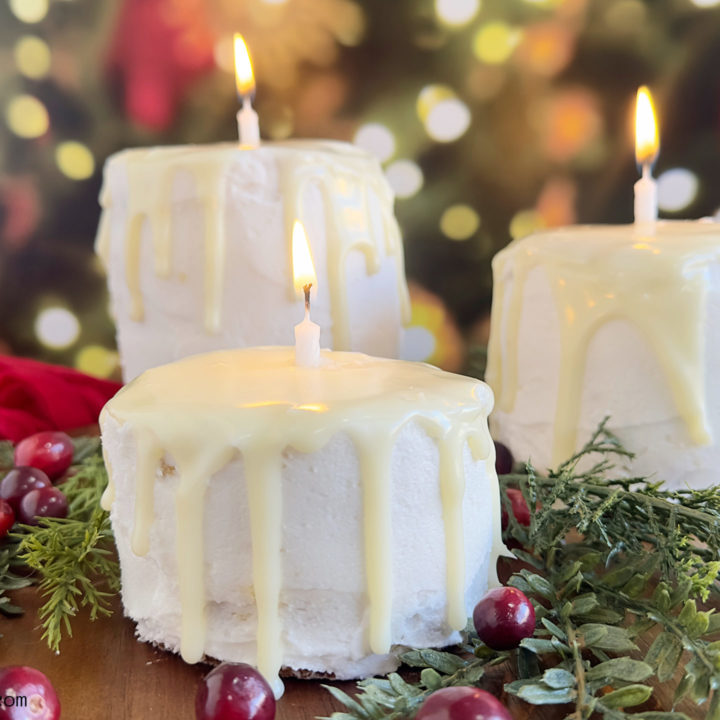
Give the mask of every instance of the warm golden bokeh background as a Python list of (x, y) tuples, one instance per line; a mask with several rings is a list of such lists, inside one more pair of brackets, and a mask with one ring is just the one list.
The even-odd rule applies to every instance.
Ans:
[(630, 119), (636, 86), (647, 82), (655, 92), (661, 120), (662, 150), (658, 166), (661, 213), (668, 218), (716, 214), (720, 201), (720, 0), (111, 0), (0, 0), (0, 351), (69, 364), (99, 375), (113, 374), (117, 363), (103, 277), (91, 250), (99, 212), (97, 200), (103, 162), (110, 153), (127, 146), (229, 140), (235, 136), (236, 99), (232, 69), (232, 31), (243, 32), (253, 54), (259, 87), (256, 102), (265, 138), (326, 137), (355, 141), (378, 155), (397, 194), (397, 213), (405, 234), (408, 274), (413, 283), (415, 339), (433, 361), (456, 369), (485, 337), (491, 285), (490, 257), (512, 238), (541, 227), (580, 222), (625, 222), (631, 220), (634, 167)]

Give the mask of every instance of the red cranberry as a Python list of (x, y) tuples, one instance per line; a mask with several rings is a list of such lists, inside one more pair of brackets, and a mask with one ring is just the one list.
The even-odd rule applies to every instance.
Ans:
[(19, 511), (19, 506), (22, 499), (28, 492), (32, 490), (51, 486), (51, 482), (47, 475), (41, 470), (30, 467), (16, 467), (9, 471), (0, 484), (0, 498), (7, 501), (16, 513)]
[(31, 667), (25, 666), (8, 666), (0, 669), (0, 697), (3, 701), (0, 705), (0, 720), (60, 720), (60, 703), (54, 688), (48, 678), (41, 672)]
[(2, 539), (8, 532), (13, 525), (15, 520), (15, 514), (11, 505), (5, 500), (0, 500), (0, 539)]
[(43, 431), (30, 436), (19, 442), (16, 447), (14, 457), (16, 465), (29, 466), (41, 469), (53, 480), (59, 478), (68, 468), (72, 462), (74, 451), (72, 441), (66, 433), (58, 431)]
[[(510, 502), (513, 514), (518, 523), (526, 527), (530, 525), (530, 511), (526, 501), (522, 493), (519, 489), (512, 488), (508, 488), (506, 492)], [(508, 516), (505, 508), (503, 505), (501, 519), (502, 529), (505, 530), (508, 525)]]
[(270, 685), (254, 668), (246, 664), (223, 663), (211, 671), (203, 680), (197, 691), (195, 704), (196, 712), (196, 720), (272, 720), (275, 716), (275, 699)]
[(20, 504), (18, 519), (24, 524), (37, 525), (40, 518), (46, 517), (55, 518), (63, 518), (67, 516), (68, 508), (67, 500), (64, 494), (57, 488), (51, 486), (32, 490), (24, 496)]
[(509, 449), (503, 444), (495, 441), (496, 458), (495, 463), (496, 471), (498, 475), (508, 474), (512, 472), (514, 461), (513, 457)]
[(524, 593), (514, 587), (501, 587), (490, 590), (475, 607), (473, 613), (473, 622), (479, 637), (487, 646), (496, 650), (505, 650), (515, 648), (519, 645), (522, 639), (533, 635), (535, 627), (535, 613), (533, 605)]
[(513, 720), (512, 716), (497, 698), (490, 693), (475, 687), (460, 686), (440, 689), (432, 693), (421, 706), (416, 716), (416, 720)]

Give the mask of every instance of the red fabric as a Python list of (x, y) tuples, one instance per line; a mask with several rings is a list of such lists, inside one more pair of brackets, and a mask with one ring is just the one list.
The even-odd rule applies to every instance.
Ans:
[(96, 423), (102, 406), (122, 387), (119, 383), (98, 379), (64, 367), (50, 365), (27, 359), (0, 355), (0, 438), (16, 442), (36, 432), (55, 429), (68, 430)]

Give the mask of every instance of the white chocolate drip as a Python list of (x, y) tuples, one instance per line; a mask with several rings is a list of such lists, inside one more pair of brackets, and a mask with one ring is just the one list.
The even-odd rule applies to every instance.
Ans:
[[(490, 480), (494, 543), (489, 561), (492, 576), (497, 556), (504, 551), (500, 538), (500, 503), (494, 467), (494, 451), (486, 423), (493, 399), (488, 387), (479, 381), (446, 373), (428, 365), (377, 359), (354, 353), (323, 351), (320, 369), (295, 366), (292, 348), (254, 348), (196, 356), (146, 372), (116, 395), (103, 410), (121, 423), (129, 423), (135, 433), (138, 457), (133, 552), (148, 552), (153, 519), (152, 490), (163, 456), (173, 463), (181, 480), (177, 495), (177, 562), (180, 573), (181, 655), (190, 663), (201, 659), (205, 642), (205, 611), (203, 527), (204, 494), (211, 477), (240, 453), (244, 462), (251, 521), (253, 583), (257, 609), (257, 667), (281, 693), (278, 677), (283, 657), (279, 600), (282, 582), (282, 522), (281, 457), (288, 446), (306, 454), (320, 450), (337, 432), (346, 432), (354, 442), (358, 454), (363, 492), (366, 581), (370, 616), (368, 646), (373, 653), (384, 654), (391, 650), (392, 572), (391, 460), (396, 435), (407, 422), (415, 419), (439, 443), (439, 482), (446, 536), (448, 624), (454, 631), (465, 628), (464, 478), (463, 451), (467, 443), (475, 460), (485, 459)], [(108, 510), (115, 492), (110, 488), (102, 500)]]
[[(303, 195), (310, 184), (319, 186), (325, 204), (328, 257), (328, 276), (333, 326), (333, 344), (336, 349), (350, 349), (349, 311), (345, 285), (345, 270), (348, 253), (356, 249), (365, 255), (368, 275), (378, 272), (382, 255), (394, 257), (403, 322), (409, 322), (410, 307), (404, 272), (404, 262), (401, 233), (393, 212), (393, 195), (373, 158), (342, 143), (295, 141), (286, 143), (264, 144), (257, 148), (243, 148), (228, 144), (127, 151), (116, 156), (112, 162), (122, 162), (127, 171), (128, 201), (126, 230), (124, 243), (126, 280), (131, 299), (130, 319), (139, 322), (145, 318), (141, 281), (141, 244), (144, 225), (148, 225), (152, 240), (155, 274), (164, 278), (171, 272), (173, 247), (170, 213), (175, 175), (180, 170), (191, 173), (204, 216), (205, 276), (204, 283), (204, 322), (207, 332), (218, 332), (221, 321), (227, 235), (224, 207), (228, 170), (239, 153), (273, 153), (277, 158), (287, 231), (288, 267), (291, 280), (291, 242), (293, 221), (303, 216)], [(107, 266), (110, 250), (110, 231), (108, 218), (112, 204), (111, 191), (106, 184), (99, 197), (104, 212), (97, 236), (96, 251)], [(379, 208), (382, 232), (377, 232), (371, 218), (370, 199), (374, 195)], [(291, 281), (288, 287), (289, 298), (296, 298)]]
[(525, 281), (530, 271), (539, 266), (545, 271), (555, 297), (561, 339), (558, 396), (555, 416), (552, 461), (556, 465), (576, 451), (578, 424), (588, 346), (597, 330), (609, 320), (620, 319), (631, 322), (646, 339), (662, 367), (674, 402), (694, 444), (703, 446), (712, 440), (705, 404), (705, 340), (703, 336), (709, 265), (720, 260), (720, 233), (708, 224), (659, 222), (650, 234), (635, 226), (577, 227), (533, 235), (511, 244), (493, 259), (495, 282), (491, 323), (492, 335), (489, 350), (487, 380), (495, 392), (498, 408), (509, 413), (514, 406), (518, 385), (518, 342)]

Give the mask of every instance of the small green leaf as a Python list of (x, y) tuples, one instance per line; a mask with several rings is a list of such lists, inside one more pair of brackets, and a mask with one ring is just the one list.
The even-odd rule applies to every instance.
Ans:
[(690, 691), (690, 696), (696, 704), (702, 704), (709, 697), (711, 689), (710, 686), (710, 675), (707, 673), (703, 673), (697, 677)]
[(546, 670), (542, 677), (544, 683), (551, 688), (555, 689), (570, 688), (575, 686), (576, 680), (574, 675), (566, 670), (557, 667)]
[(596, 648), (616, 652), (620, 652), (637, 649), (628, 634), (627, 629), (609, 625), (593, 623), (589, 623), (583, 625), (578, 628), (579, 633), (583, 636), (586, 647)]
[(552, 600), (555, 594), (552, 584), (545, 578), (539, 575), (523, 571), (523, 575), (533, 591), (548, 600)]
[(606, 707), (613, 709), (631, 707), (644, 703), (652, 696), (653, 690), (651, 686), (637, 684), (633, 684), (611, 692), (601, 698), (600, 703)]
[(653, 674), (653, 668), (648, 664), (644, 662), (626, 657), (617, 657), (596, 665), (586, 672), (586, 676), (588, 680), (599, 680), (607, 678), (612, 679), (619, 679), (628, 682), (640, 682), (645, 680)]
[(517, 696), (529, 703), (535, 705), (545, 705), (564, 704), (570, 702), (576, 698), (578, 692), (573, 688), (552, 689), (544, 684), (528, 684), (519, 689)]
[(466, 665), (465, 661), (453, 654), (430, 649), (421, 649), (408, 651), (400, 656), (401, 661), (412, 667), (418, 667), (422, 668), (427, 667), (433, 668), (442, 674), (452, 674)]
[(672, 677), (679, 662), (682, 652), (682, 643), (677, 637), (667, 632), (663, 632), (656, 638), (648, 651), (645, 659), (647, 663), (656, 667), (659, 682), (666, 682)]
[(329, 685), (322, 685), (335, 699), (354, 713), (358, 718), (369, 718), (369, 716), (365, 709), (359, 703), (337, 687)]
[(594, 593), (587, 593), (589, 594), (580, 595), (573, 599), (572, 604), (572, 609), (571, 614), (575, 616), (580, 615), (586, 615), (596, 609), (599, 604), (597, 597)]
[(707, 628), (706, 634), (712, 634), (720, 632), (720, 613), (713, 612), (709, 617), (708, 630)]
[(683, 608), (678, 618), (678, 620), (682, 625), (686, 626), (693, 621), (697, 614), (697, 611), (695, 601), (690, 599), (685, 601)]
[(438, 672), (431, 668), (424, 668), (421, 673), (421, 682), (429, 689), (434, 691), (442, 686), (442, 678)]
[(557, 652), (556, 646), (549, 640), (538, 638), (526, 638), (521, 641), (521, 647), (525, 648), (530, 651), (536, 654), (544, 654)]
[(692, 620), (685, 625), (687, 635), (691, 638), (697, 638), (706, 633), (709, 625), (709, 613), (705, 612), (698, 612)]
[(543, 618), (542, 621), (543, 626), (555, 637), (564, 643), (568, 642), (567, 641), (567, 636), (565, 632), (555, 624), (547, 618)]
[(458, 671), (457, 676), (462, 680), (462, 684), (475, 685), (481, 680), (484, 674), (484, 666), (479, 662), (478, 662)]

